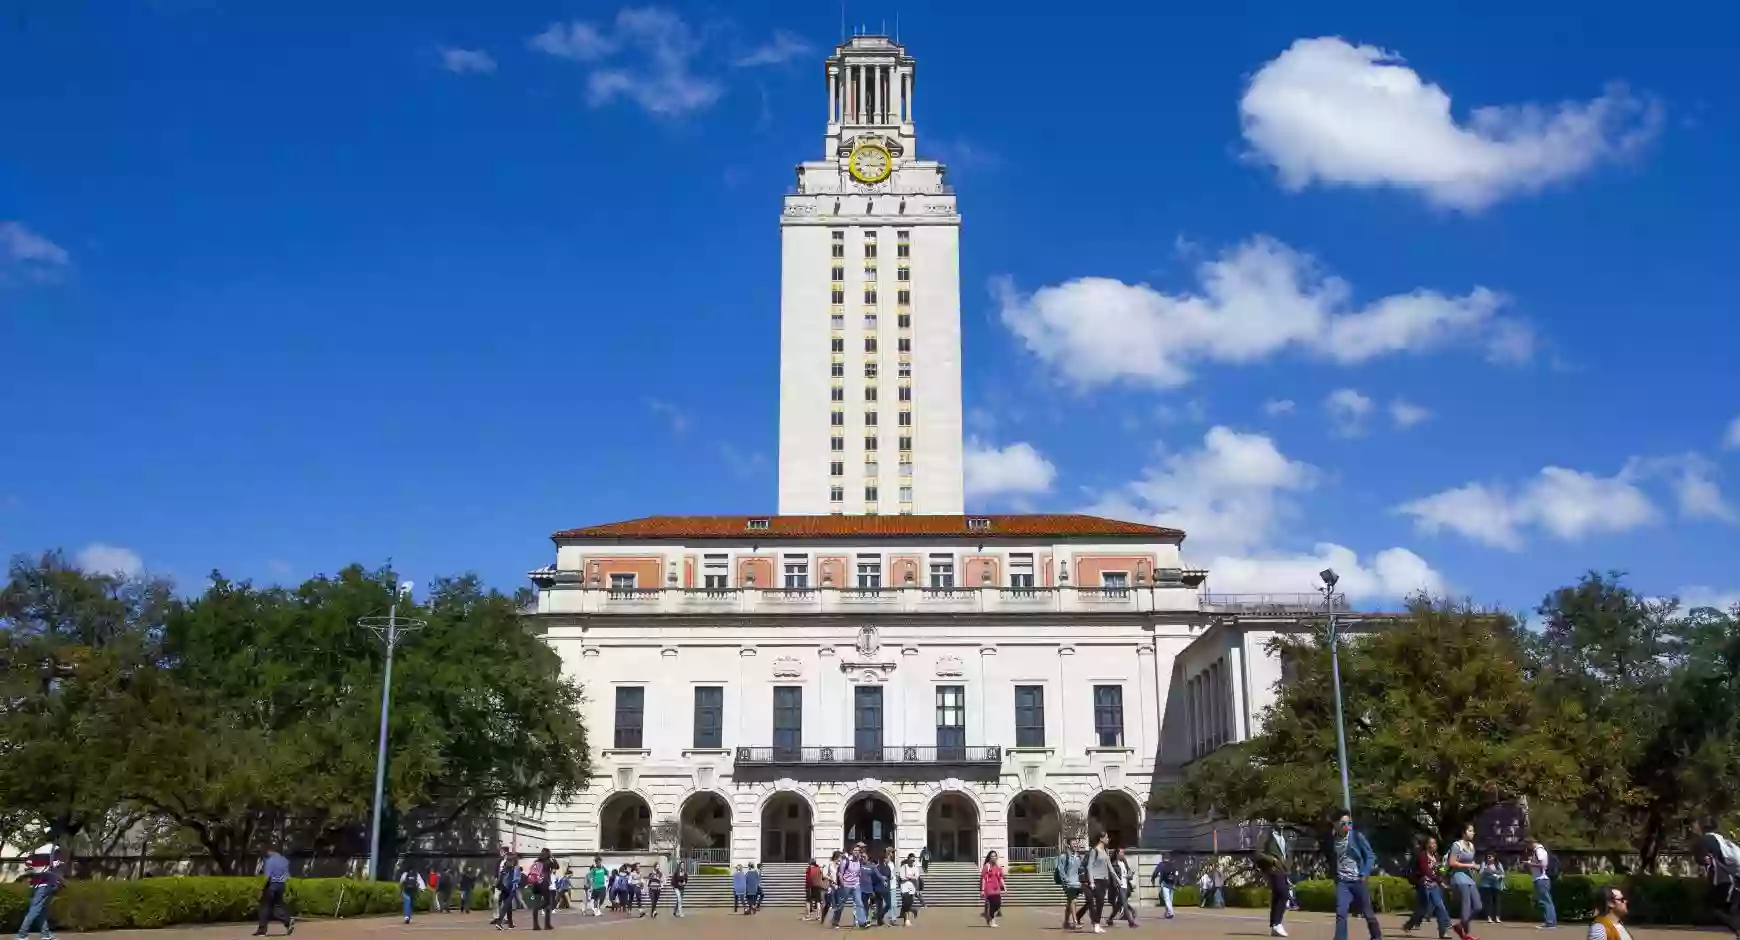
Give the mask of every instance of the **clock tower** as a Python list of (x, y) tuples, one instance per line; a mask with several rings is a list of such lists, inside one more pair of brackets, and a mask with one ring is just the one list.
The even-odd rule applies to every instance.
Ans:
[(915, 60), (888, 37), (869, 35), (843, 42), (826, 61), (827, 120), (822, 159), (799, 164), (795, 188), (783, 199), (782, 252), (779, 511), (782, 515), (859, 514), (961, 514), (964, 510), (963, 446), (958, 252), (959, 214), (941, 163), (919, 157), (914, 122)]

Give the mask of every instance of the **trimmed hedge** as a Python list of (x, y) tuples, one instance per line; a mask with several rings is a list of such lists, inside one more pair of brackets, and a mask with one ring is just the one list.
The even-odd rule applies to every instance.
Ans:
[[(1708, 884), (1700, 879), (1678, 877), (1598, 874), (1563, 876), (1553, 884), (1553, 897), (1560, 921), (1586, 921), (1593, 918), (1596, 898), (1601, 887), (1616, 883), (1624, 886), (1630, 901), (1628, 924), (1716, 925), (1720, 923), (1709, 903)], [(1539, 912), (1534, 903), (1533, 880), (1528, 874), (1509, 874), (1499, 898), (1500, 918), (1528, 923), (1539, 919)], [(1379, 875), (1368, 879), (1374, 909), (1379, 913), (1410, 914), (1415, 906), (1415, 887), (1404, 878)], [(1295, 884), (1295, 893), (1302, 910), (1332, 913), (1335, 909), (1335, 885), (1330, 880), (1309, 880)], [(1228, 886), (1223, 890), (1228, 907), (1267, 908), (1270, 899), (1267, 886)], [(1195, 887), (1181, 888), (1175, 894), (1175, 904), (1182, 906), (1199, 902)], [(1453, 891), (1446, 889), (1446, 902), (1454, 918), (1456, 903)]]
[[(52, 903), (51, 918), (56, 927), (79, 931), (137, 928), (157, 928), (179, 924), (250, 921), (256, 919), (263, 881), (260, 877), (168, 877), (133, 880), (68, 881)], [(347, 879), (291, 879), (285, 902), (296, 917), (357, 916), (401, 911), (401, 891), (395, 882), (369, 882)], [(28, 909), (31, 887), (26, 884), (0, 884), (0, 930), (16, 931)], [(490, 889), (481, 886), (474, 891), (473, 907), (488, 910)], [(414, 909), (426, 912), (431, 900), (430, 892), (420, 892)]]

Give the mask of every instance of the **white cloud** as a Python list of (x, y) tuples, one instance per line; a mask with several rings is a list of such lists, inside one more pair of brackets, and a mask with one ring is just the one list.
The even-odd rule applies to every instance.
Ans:
[(47, 276), (70, 265), (70, 256), (65, 249), (19, 222), (13, 221), (0, 221), (0, 279), (4, 279), (7, 270), (17, 270), (29, 275)]
[(1416, 554), (1404, 548), (1386, 548), (1362, 563), (1353, 550), (1335, 544), (1317, 544), (1311, 552), (1286, 551), (1273, 546), (1279, 535), (1299, 519), (1298, 497), (1316, 486), (1323, 475), (1315, 466), (1286, 457), (1269, 437), (1218, 426), (1206, 432), (1201, 449), (1165, 455), (1143, 478), (1103, 496), (1088, 512), (1182, 528), (1186, 533), (1185, 554), (1192, 564), (1207, 562), (1210, 590), (1219, 593), (1295, 593), (1311, 590), (1317, 571), (1333, 566), (1342, 577), (1340, 589), (1352, 598), (1401, 597), (1420, 589), (1441, 591), (1445, 580)]
[(1263, 403), (1263, 412), (1267, 415), (1273, 417), (1291, 414), (1295, 411), (1296, 403), (1288, 398), (1279, 400), (1270, 400)]
[(1455, 118), (1448, 92), (1424, 80), (1397, 56), (1373, 46), (1355, 46), (1337, 37), (1298, 40), (1253, 76), (1239, 104), (1243, 134), (1253, 158), (1274, 167), (1284, 187), (1295, 191), (1314, 183), (1368, 187), (1389, 186), (1417, 191), (1435, 205), (1474, 212), (1510, 195), (1536, 191), (1632, 153), (1654, 136), (1661, 124), (1660, 108), (1615, 85), (1589, 101), (1476, 107), (1462, 123)]
[(1207, 418), (1207, 405), (1200, 399), (1191, 399), (1180, 404), (1162, 403), (1156, 408), (1155, 416), (1158, 421), (1164, 424), (1189, 423), (1203, 423)]
[(1332, 567), (1339, 577), (1336, 590), (1351, 600), (1406, 597), (1421, 591), (1437, 595), (1445, 592), (1446, 580), (1421, 557), (1404, 547), (1380, 550), (1363, 563), (1352, 549), (1332, 543), (1319, 543), (1310, 553), (1261, 555), (1254, 557), (1216, 557), (1209, 562), (1208, 590), (1212, 593), (1243, 594), (1311, 593), (1319, 587), (1318, 572)]
[(74, 559), (78, 566), (88, 572), (117, 575), (127, 578), (136, 577), (144, 572), (144, 564), (140, 555), (131, 549), (94, 542), (78, 552)]
[(965, 487), (967, 495), (980, 498), (1017, 494), (1035, 494), (1049, 491), (1056, 477), (1056, 467), (1029, 443), (1020, 442), (999, 448), (974, 438), (968, 441), (965, 456)]
[(694, 72), (693, 63), (703, 43), (683, 18), (670, 10), (649, 7), (620, 9), (610, 32), (588, 22), (555, 23), (527, 42), (532, 49), (557, 57), (593, 64), (596, 68), (588, 77), (588, 100), (595, 108), (625, 97), (654, 115), (676, 117), (708, 108), (725, 93), (722, 83)]
[(1725, 430), (1722, 442), (1723, 449), (1740, 449), (1740, 416), (1736, 416), (1728, 425)]
[(1325, 398), (1324, 407), (1337, 434), (1346, 437), (1358, 436), (1364, 433), (1366, 420), (1375, 408), (1375, 401), (1352, 388), (1342, 388), (1332, 392)]
[(1609, 478), (1551, 465), (1517, 490), (1496, 484), (1471, 483), (1401, 505), (1398, 511), (1413, 518), (1418, 529), (1431, 535), (1447, 529), (1479, 543), (1516, 551), (1524, 545), (1526, 529), (1538, 529), (1563, 541), (1574, 541), (1590, 535), (1625, 532), (1657, 521), (1660, 515), (1650, 497), (1635, 484), (1636, 474), (1626, 470)]
[(812, 51), (812, 46), (806, 41), (795, 34), (785, 30), (776, 30), (767, 42), (753, 49), (736, 59), (732, 64), (738, 67), (752, 67), (783, 64), (799, 57), (809, 55)]
[(1718, 469), (1713, 462), (1696, 452), (1669, 457), (1635, 458), (1628, 462), (1625, 474), (1640, 479), (1654, 477), (1666, 478), (1678, 505), (1681, 517), (1689, 519), (1713, 519), (1732, 523), (1740, 522), (1740, 516), (1724, 497), (1717, 481)]
[(1711, 607), (1724, 612), (1732, 611), (1736, 606), (1740, 606), (1740, 589), (1720, 590), (1701, 585), (1682, 587), (1677, 595), (1680, 600), (1682, 610), (1689, 610), (1704, 607)]
[(1398, 428), (1409, 428), (1428, 420), (1431, 416), (1431, 412), (1427, 409), (1401, 399), (1395, 399), (1389, 406), (1389, 410), (1392, 420)]
[(994, 279), (991, 287), (1001, 306), (1001, 319), (1031, 351), (1069, 381), (1086, 388), (1120, 381), (1166, 387), (1188, 384), (1198, 363), (1250, 363), (1295, 350), (1346, 365), (1407, 352), (1421, 352), (1457, 343), (1502, 344), (1513, 353), (1520, 324), (1509, 325), (1497, 315), (1504, 298), (1482, 286), (1456, 298), (1425, 289), (1379, 298), (1362, 307), (1352, 307), (1350, 285), (1319, 270), (1312, 259), (1273, 239), (1259, 235), (1197, 268), (1197, 293), (1169, 294), (1149, 286), (1100, 277), (1081, 278), (1022, 294), (1008, 277)]
[(675, 404), (659, 399), (649, 399), (645, 402), (649, 410), (666, 421), (673, 433), (680, 434), (686, 431), (690, 425), (689, 415)]
[(497, 61), (486, 50), (475, 50), (456, 47), (441, 47), (439, 51), (443, 66), (446, 70), (459, 74), (487, 74), (495, 72), (497, 68)]

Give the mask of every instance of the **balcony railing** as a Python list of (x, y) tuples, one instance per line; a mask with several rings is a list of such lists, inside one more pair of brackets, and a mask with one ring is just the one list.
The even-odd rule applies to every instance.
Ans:
[[(604, 613), (677, 615), (728, 612), (746, 614), (811, 614), (873, 610), (888, 612), (1001, 612), (1034, 613), (1092, 611), (1096, 613), (1217, 610), (1206, 605), (1210, 599), (1225, 599), (1226, 595), (1202, 595), (1180, 582), (1133, 584), (1127, 587), (1075, 586), (1034, 587), (968, 586), (937, 588), (916, 584), (903, 587), (859, 588), (855, 586), (621, 589), (590, 584), (581, 571), (542, 569), (532, 573), (532, 579), (541, 589), (539, 613)], [(1261, 596), (1235, 596), (1249, 604)], [(1319, 597), (1315, 610), (1323, 607)]]
[[(1274, 594), (1216, 594), (1206, 593), (1201, 596), (1203, 610), (1218, 613), (1277, 614), (1323, 613), (1326, 609), (1324, 596), (1316, 593)], [(1345, 596), (1338, 593), (1334, 596), (1336, 609), (1343, 613), (1348, 612)]]
[(740, 765), (851, 765), (946, 764), (1001, 764), (1003, 749), (999, 746), (917, 746), (885, 745), (874, 747), (840, 746), (777, 747), (740, 747), (736, 749), (735, 762)]

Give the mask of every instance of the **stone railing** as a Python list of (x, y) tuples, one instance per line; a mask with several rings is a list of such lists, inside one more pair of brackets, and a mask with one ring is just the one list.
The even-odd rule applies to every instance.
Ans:
[(1184, 585), (1113, 587), (905, 587), (857, 588), (853, 587), (608, 589), (586, 585), (577, 573), (545, 570), (532, 574), (541, 591), (539, 613), (660, 614), (667, 615), (721, 613), (748, 614), (817, 614), (866, 612), (907, 613), (994, 612), (1025, 613), (1193, 612), (1200, 609), (1198, 592)]

